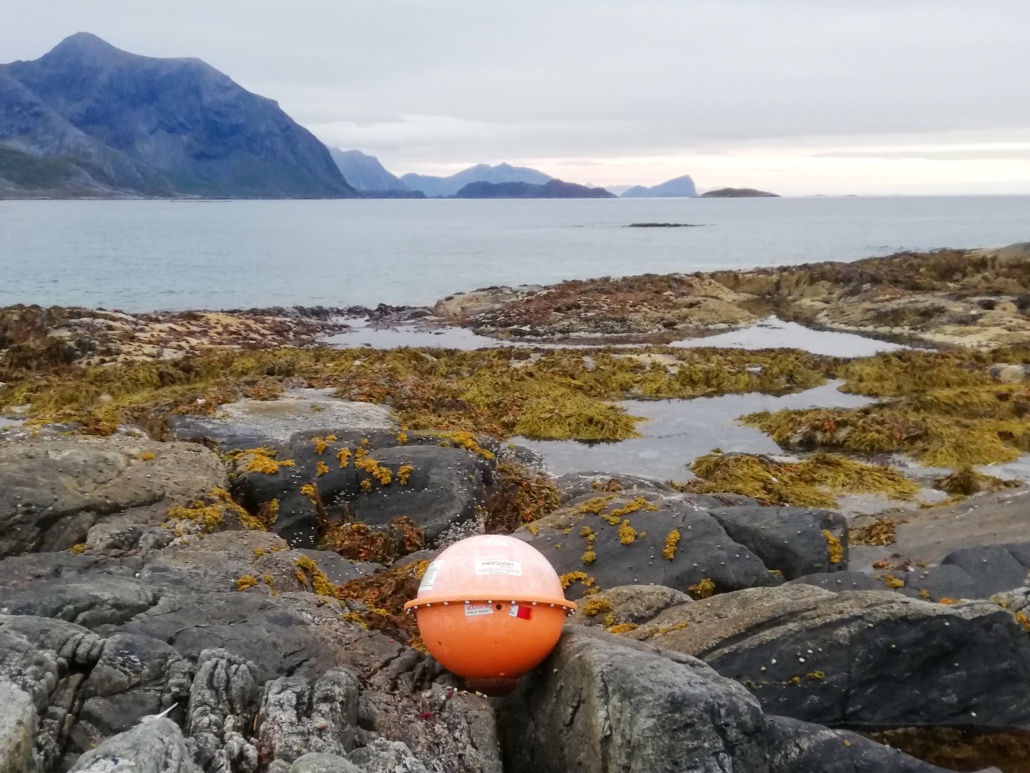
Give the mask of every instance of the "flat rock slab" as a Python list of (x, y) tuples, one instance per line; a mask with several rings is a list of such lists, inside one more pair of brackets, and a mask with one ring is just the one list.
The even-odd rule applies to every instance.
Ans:
[(905, 558), (932, 564), (940, 562), (949, 554), (959, 549), (999, 544), (1030, 542), (1030, 519), (1026, 516), (1030, 507), (1030, 487), (976, 496), (956, 505), (901, 514), (901, 519), (908, 522), (896, 526), (896, 543), (889, 548)]
[(98, 522), (131, 509), (160, 504), (170, 506), (194, 500), (214, 488), (226, 486), (226, 472), (217, 455), (203, 447), (189, 443), (161, 443), (135, 438), (77, 438), (0, 445), (0, 557), (29, 552), (64, 550), (84, 541), (90, 528)]
[(888, 591), (830, 592), (801, 583), (772, 588), (750, 589), (670, 609), (628, 635), (668, 649), (701, 657), (721, 674), (748, 685), (768, 712), (829, 725), (896, 727), (919, 725), (1022, 726), (1030, 722), (1030, 639), (1011, 613), (992, 603), (978, 602), (949, 606), (925, 602)]
[(392, 429), (395, 425), (388, 407), (371, 403), (342, 400), (334, 397), (335, 389), (295, 389), (286, 391), (279, 399), (267, 401), (247, 400), (220, 406), (215, 417), (207, 417), (186, 415), (168, 417), (169, 430), (174, 438), (182, 440), (206, 440), (218, 443), (225, 449), (276, 446), (286, 443), (297, 432), (309, 431), (317, 434), (327, 432), (330, 428), (367, 429)]
[[(640, 492), (641, 503), (633, 492), (604, 495), (603, 508), (596, 514), (583, 509), (599, 507), (600, 497), (587, 495), (571, 500), (553, 514), (515, 532), (514, 536), (521, 538), (542, 552), (560, 575), (576, 572), (585, 572), (602, 590), (625, 585), (661, 585), (683, 592), (707, 579), (715, 583), (715, 592), (782, 583), (782, 576), (773, 572), (750, 550), (732, 539), (708, 510), (724, 504), (711, 497), (654, 492)], [(662, 556), (671, 532), (678, 532), (679, 538), (671, 560)], [(567, 596), (579, 598), (586, 588), (577, 582), (568, 588)], [(636, 533), (631, 543), (627, 545), (620, 530), (625, 524)], [(591, 549), (595, 557), (591, 562), (583, 561)], [(621, 510), (636, 507), (633, 511), (619, 514)]]

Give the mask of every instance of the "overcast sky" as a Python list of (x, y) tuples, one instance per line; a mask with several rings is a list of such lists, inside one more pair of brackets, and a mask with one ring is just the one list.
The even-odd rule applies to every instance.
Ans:
[(448, 174), (477, 162), (524, 164), (574, 182), (600, 184), (654, 184), (689, 172), (701, 189), (743, 184), (788, 193), (1030, 193), (1030, 0), (515, 0), (161, 0), (0, 0), (0, 61), (38, 58), (71, 32), (89, 31), (134, 54), (200, 57), (254, 92), (276, 99), (290, 115), (328, 144), (376, 154), (393, 173)]

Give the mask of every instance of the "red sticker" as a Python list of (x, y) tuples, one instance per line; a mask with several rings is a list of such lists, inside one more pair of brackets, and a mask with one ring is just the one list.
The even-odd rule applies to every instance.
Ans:
[(531, 608), (529, 607), (517, 605), (512, 605), (509, 612), (510, 616), (520, 619), (524, 619), (528, 620), (531, 619)]

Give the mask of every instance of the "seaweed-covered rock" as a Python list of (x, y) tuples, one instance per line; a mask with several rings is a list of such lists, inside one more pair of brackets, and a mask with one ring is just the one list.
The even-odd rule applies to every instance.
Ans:
[(621, 492), (643, 493), (645, 491), (657, 491), (670, 492), (674, 490), (660, 480), (640, 476), (599, 472), (574, 472), (559, 476), (554, 480), (562, 503), (589, 494)]
[(179, 727), (169, 719), (157, 718), (143, 723), (132, 729), (108, 739), (95, 748), (82, 755), (71, 770), (83, 773), (111, 773), (111, 771), (130, 770), (134, 773), (199, 773), (192, 761)]
[(754, 588), (666, 610), (649, 623), (626, 635), (673, 650), (699, 656), (723, 675), (748, 685), (768, 712), (833, 726), (895, 726), (948, 724), (980, 726), (1021, 726), (1030, 721), (1030, 640), (1011, 613), (994, 604), (981, 602), (949, 606), (933, 604), (887, 591), (830, 592), (802, 583), (772, 588)]
[(668, 587), (655, 585), (635, 585), (612, 588), (591, 596), (566, 623), (570, 625), (614, 625), (641, 624), (649, 621), (667, 608), (689, 603), (693, 600), (686, 594)]
[(848, 526), (846, 519), (839, 514), (828, 511), (794, 507), (765, 507), (757, 506), (716, 508), (708, 511), (723, 527), (732, 539), (747, 547), (758, 556), (769, 569), (778, 570), (789, 580), (806, 575), (847, 569)]
[(84, 543), (91, 526), (117, 515), (134, 517), (144, 523), (162, 520), (170, 504), (196, 499), (214, 487), (225, 486), (226, 472), (215, 454), (204, 447), (186, 443), (160, 443), (128, 437), (106, 438), (82, 437), (0, 444), (0, 557), (29, 552), (66, 550), (78, 543)]
[[(618, 586), (655, 584), (686, 592), (707, 580), (715, 587), (704, 586), (699, 595), (781, 583), (783, 578), (770, 571), (752, 551), (730, 538), (722, 527), (708, 512), (708, 508), (723, 505), (712, 497), (647, 492), (634, 496), (632, 492), (587, 495), (570, 501), (553, 514), (518, 530), (515, 534), (544, 553), (561, 576), (581, 572), (593, 580), (591, 587), (606, 589)], [(567, 595), (574, 598), (583, 594), (586, 586), (577, 583), (570, 586)]]
[(276, 500), (278, 513), (273, 529), (296, 548), (316, 548), (319, 536), (319, 514), (313, 491), (303, 487), (313, 485), (326, 518), (335, 521), (355, 521), (383, 530), (393, 518), (410, 517), (431, 543), (449, 529), (476, 520), (477, 507), (483, 504), (484, 487), (492, 481), (492, 453), (483, 448), (481, 454), (456, 446), (452, 440), (434, 435), (403, 435), (405, 443), (398, 442), (398, 435), (384, 432), (348, 433), (342, 431), (326, 440), (299, 433), (277, 453), (277, 460), (293, 462), (293, 466), (281, 466), (275, 471), (251, 470), (247, 458), (235, 486), (246, 509), (257, 513), (262, 505)]

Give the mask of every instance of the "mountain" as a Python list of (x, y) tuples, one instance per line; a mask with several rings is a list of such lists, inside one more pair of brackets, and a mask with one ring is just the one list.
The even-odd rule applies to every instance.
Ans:
[(253, 94), (199, 59), (160, 59), (129, 54), (88, 33), (79, 33), (68, 38), (40, 59), (0, 65), (0, 148), (5, 148), (3, 169), (17, 168), (20, 184), (7, 177), (0, 187), (8, 195), (183, 195), (217, 197), (288, 198), (334, 198), (354, 195), (322, 142), (287, 116), (275, 101)]
[(493, 166), (481, 164), (468, 168), (449, 177), (440, 177), (426, 176), (409, 173), (402, 176), (401, 180), (412, 190), (420, 190), (429, 197), (444, 196), (453, 196), (467, 184), (476, 182), (499, 183), (518, 182), (542, 185), (553, 179), (548, 175), (530, 168), (512, 166), (506, 163)]
[(407, 191), (411, 189), (399, 178), (388, 172), (374, 156), (367, 155), (357, 150), (343, 151), (336, 148), (330, 148), (330, 154), (346, 181), (358, 191), (374, 191), (378, 192), (393, 191)]
[(762, 191), (750, 188), (723, 188), (706, 192), (701, 196), (705, 198), (735, 198), (739, 197), (743, 198), (756, 197), (779, 197), (778, 194)]
[(681, 197), (697, 197), (696, 185), (688, 174), (651, 187), (635, 186), (623, 192), (620, 197), (627, 198)]
[(455, 194), (455, 198), (475, 199), (548, 198), (616, 198), (613, 194), (602, 188), (593, 188), (553, 179), (542, 185), (523, 182), (492, 183), (479, 181), (465, 185)]

